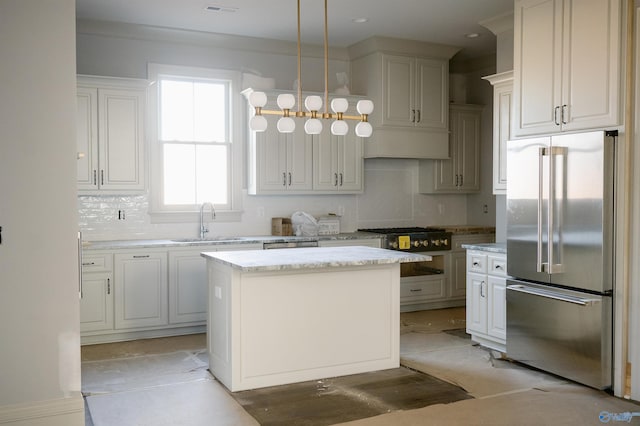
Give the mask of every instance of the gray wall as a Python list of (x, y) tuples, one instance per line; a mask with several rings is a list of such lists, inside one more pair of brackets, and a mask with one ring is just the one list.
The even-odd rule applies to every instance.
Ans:
[[(2, 240), (0, 247), (0, 343), (0, 417), (11, 422), (26, 414), (40, 413), (44, 417), (38, 420), (30, 419), (29, 424), (67, 425), (84, 424), (83, 403), (80, 393), (80, 360), (76, 189), (75, 98), (75, 2), (71, 0), (22, 0), (0, 2), (0, 108), (0, 185)], [(59, 411), (58, 420), (45, 418), (52, 411)]]

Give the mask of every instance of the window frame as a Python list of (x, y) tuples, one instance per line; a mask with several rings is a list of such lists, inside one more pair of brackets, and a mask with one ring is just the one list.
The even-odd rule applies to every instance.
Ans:
[(169, 76), (185, 80), (211, 79), (218, 80), (224, 80), (229, 82), (229, 105), (230, 125), (228, 130), (229, 138), (227, 158), (228, 176), (228, 192), (229, 200), (228, 205), (214, 205), (216, 212), (216, 222), (237, 222), (241, 220), (242, 210), (242, 178), (243, 130), (242, 126), (243, 118), (242, 99), (240, 92), (241, 73), (236, 71), (185, 66), (154, 64), (149, 63), (148, 68), (148, 73), (150, 84), (148, 92), (149, 106), (148, 110), (149, 136), (149, 168), (150, 172), (149, 189), (150, 198), (149, 203), (149, 212), (152, 223), (165, 223), (198, 222), (200, 205), (194, 204), (169, 207), (163, 204), (163, 144), (158, 143), (159, 139), (159, 126), (160, 108), (158, 95), (159, 89), (158, 80), (163, 76)]

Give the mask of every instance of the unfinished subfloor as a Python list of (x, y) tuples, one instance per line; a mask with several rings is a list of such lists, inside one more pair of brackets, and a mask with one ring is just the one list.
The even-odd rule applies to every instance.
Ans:
[[(431, 404), (422, 408), (408, 409), (408, 400), (415, 397), (405, 387), (407, 380), (397, 382), (395, 398), (403, 403), (389, 402), (389, 389), (382, 398), (374, 392), (343, 385), (342, 378), (317, 381), (318, 399), (335, 400), (335, 406), (318, 405), (318, 411), (330, 409), (352, 414), (358, 405), (384, 408), (368, 417), (348, 422), (355, 417), (327, 417), (310, 415), (306, 418), (294, 417), (284, 400), (296, 395), (297, 384), (262, 394), (260, 410), (277, 412), (250, 415), (240, 403), (247, 404), (238, 393), (232, 395), (207, 372), (206, 341), (204, 334), (82, 347), (82, 385), (87, 403), (87, 425), (103, 426), (216, 425), (298, 424), (396, 425), (598, 425), (604, 422), (619, 423), (627, 413), (640, 415), (640, 405), (499, 358), (498, 354), (475, 345), (464, 332), (465, 322), (464, 307), (401, 314), (401, 357), (402, 371), (388, 370), (373, 379), (389, 384), (384, 375), (411, 376), (407, 372), (414, 370), (427, 374), (429, 392), (436, 386), (443, 386), (442, 391), (433, 392)], [(325, 398), (340, 392), (348, 394), (357, 404), (347, 399)], [(446, 392), (458, 389), (463, 394), (451, 399), (444, 396)], [(631, 423), (640, 424), (640, 418), (631, 418)], [(345, 383), (363, 380), (351, 377)], [(415, 379), (411, 384), (413, 393), (416, 386)]]

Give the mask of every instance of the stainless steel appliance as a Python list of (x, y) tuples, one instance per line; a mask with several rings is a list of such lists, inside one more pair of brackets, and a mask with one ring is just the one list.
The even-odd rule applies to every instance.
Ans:
[(425, 304), (435, 301), (441, 301), (447, 298), (447, 281), (449, 277), (447, 272), (448, 254), (451, 249), (451, 233), (441, 228), (423, 227), (409, 227), (407, 228), (388, 228), (360, 229), (360, 231), (371, 232), (385, 235), (380, 246), (386, 249), (424, 254), (431, 256), (432, 261), (405, 263), (401, 264), (400, 279), (401, 312), (425, 309)]
[(381, 234), (385, 236), (382, 244), (382, 248), (412, 252), (445, 251), (451, 249), (451, 233), (442, 228), (426, 227), (400, 227), (396, 228), (385, 228), (359, 229), (359, 231)]
[(516, 278), (507, 280), (507, 357), (593, 387), (603, 389), (612, 385), (613, 288), (614, 284), (613, 253), (615, 139), (617, 132), (597, 131), (593, 132), (508, 141), (507, 235), (507, 274)]

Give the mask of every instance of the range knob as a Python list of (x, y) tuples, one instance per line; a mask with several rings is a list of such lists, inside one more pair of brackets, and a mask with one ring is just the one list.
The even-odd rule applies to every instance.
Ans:
[(429, 240), (422, 240), (422, 246), (427, 247), (429, 246)]
[(441, 240), (437, 239), (431, 241), (433, 245), (436, 245), (434, 246), (439, 247), (441, 244)]
[(413, 243), (412, 243), (415, 248), (416, 246), (416, 248), (420, 246), (420, 241), (416, 240), (414, 240)]
[(447, 246), (449, 245), (448, 239), (444, 238), (446, 239), (441, 240), (442, 244), (442, 245)]
[(396, 241), (392, 241), (394, 242), (389, 242), (389, 247), (391, 247), (393, 249), (398, 249), (398, 242)]

